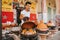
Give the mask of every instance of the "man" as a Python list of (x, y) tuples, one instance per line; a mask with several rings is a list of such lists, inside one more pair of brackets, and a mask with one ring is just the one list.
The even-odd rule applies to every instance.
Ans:
[(55, 20), (56, 23), (55, 23), (58, 29), (60, 29), (60, 14), (57, 14)]
[(25, 8), (22, 12), (21, 10), (20, 18), (21, 20), (25, 17), (29, 17), (30, 19), (30, 9), (31, 3), (30, 2), (26, 2), (25, 4)]
[(20, 17), (21, 12), (23, 9), (23, 7), (16, 7), (17, 13), (17, 20), (18, 26), (21, 22), (21, 21), (19, 17)]
[(13, 5), (13, 13), (14, 23), (16, 23), (16, 22), (17, 18), (16, 20), (17, 15), (15, 14), (17, 14), (16, 5)]
[(31, 3), (30, 2), (26, 2), (25, 5), (25, 9), (22, 11), (21, 12), (20, 19), (23, 19), (25, 17), (30, 17), (30, 7)]

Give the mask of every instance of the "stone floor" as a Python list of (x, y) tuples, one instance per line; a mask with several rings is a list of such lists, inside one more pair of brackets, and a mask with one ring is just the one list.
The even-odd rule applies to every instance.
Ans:
[[(60, 40), (60, 31), (56, 31), (56, 33), (52, 35), (51, 35), (46, 39), (49, 40)], [(38, 39), (40, 40), (40, 38)]]
[(48, 39), (49, 40), (60, 40), (60, 31), (57, 32), (57, 33), (53, 35), (54, 36)]

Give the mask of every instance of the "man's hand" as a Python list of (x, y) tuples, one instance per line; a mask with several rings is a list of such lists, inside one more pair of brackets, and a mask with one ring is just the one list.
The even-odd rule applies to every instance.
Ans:
[(24, 15), (22, 13), (19, 18), (22, 20), (24, 17)]

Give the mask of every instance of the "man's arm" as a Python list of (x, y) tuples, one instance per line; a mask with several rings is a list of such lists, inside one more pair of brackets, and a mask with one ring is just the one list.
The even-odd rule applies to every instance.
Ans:
[(21, 13), (19, 18), (22, 20), (24, 17), (23, 13), (22, 15)]

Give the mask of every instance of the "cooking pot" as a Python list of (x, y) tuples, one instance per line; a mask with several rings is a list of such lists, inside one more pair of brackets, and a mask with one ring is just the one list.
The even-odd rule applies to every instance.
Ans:
[(36, 27), (35, 23), (31, 22), (26, 22), (24, 23), (23, 23), (21, 27), (22, 29), (26, 29), (35, 28)]

